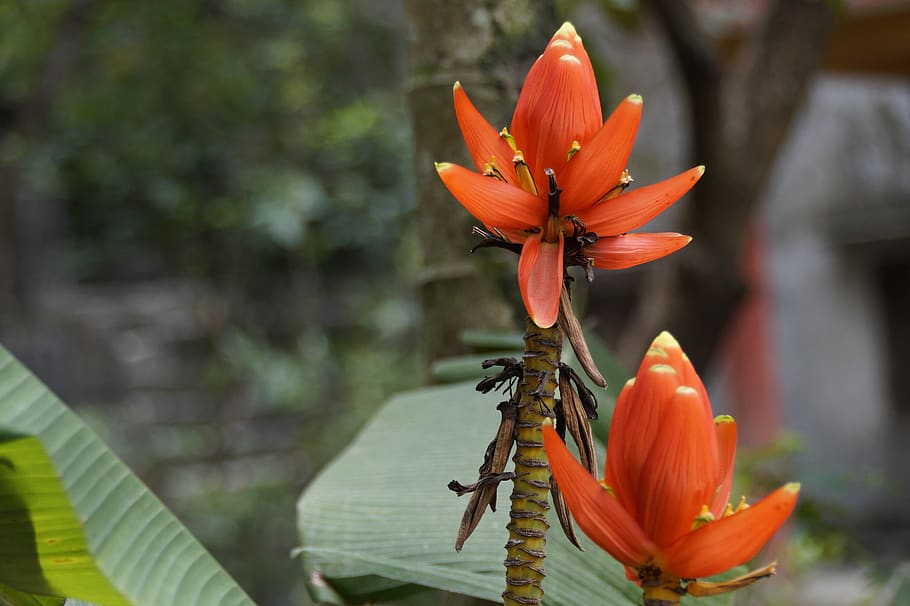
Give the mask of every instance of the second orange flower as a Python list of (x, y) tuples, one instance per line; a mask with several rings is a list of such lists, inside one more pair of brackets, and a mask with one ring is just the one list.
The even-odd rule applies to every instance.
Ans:
[(751, 559), (787, 519), (796, 504), (799, 488), (797, 482), (784, 485), (750, 508), (743, 499), (737, 507), (729, 505), (737, 436), (736, 424), (729, 415), (714, 418), (705, 388), (685, 354), (669, 332), (655, 338), (634, 379), (627, 382), (618, 397), (611, 424), (603, 482), (599, 482), (574, 459), (551, 426), (543, 426), (544, 443), (553, 475), (581, 529), (597, 544), (626, 566), (629, 577), (640, 582), (646, 591), (664, 591), (666, 603), (675, 603), (683, 593), (710, 595), (736, 589), (773, 572), (773, 565), (731, 582), (717, 584), (689, 581), (726, 571)]

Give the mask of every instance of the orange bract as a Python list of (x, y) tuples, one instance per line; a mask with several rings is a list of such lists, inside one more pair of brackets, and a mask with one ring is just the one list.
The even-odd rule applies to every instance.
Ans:
[(800, 485), (786, 484), (752, 507), (728, 508), (736, 441), (736, 423), (728, 416), (713, 418), (706, 391), (688, 359), (670, 334), (665, 332), (654, 340), (635, 377), (626, 383), (614, 408), (603, 483), (599, 483), (574, 459), (551, 426), (544, 426), (544, 442), (554, 477), (580, 527), (593, 541), (630, 569), (657, 568), (681, 580), (715, 575), (750, 560), (785, 521), (795, 506)]
[[(692, 238), (675, 233), (625, 234), (642, 226), (686, 193), (705, 171), (703, 167), (694, 168), (664, 182), (622, 193), (631, 180), (624, 172), (641, 118), (642, 98), (634, 94), (624, 99), (604, 123), (593, 69), (581, 40), (571, 23), (564, 23), (532, 67), (526, 79), (512, 119), (511, 131), (498, 132), (482, 117), (458, 82), (453, 92), (457, 120), (478, 173), (447, 163), (436, 164), (440, 177), (457, 200), (493, 233), (522, 245), (518, 284), (529, 315), (538, 326), (549, 327), (557, 320), (564, 265), (590, 265), (606, 269), (622, 269), (660, 258), (686, 245)], [(553, 170), (553, 179), (548, 178), (546, 170)], [(554, 245), (564, 250), (557, 255)]]

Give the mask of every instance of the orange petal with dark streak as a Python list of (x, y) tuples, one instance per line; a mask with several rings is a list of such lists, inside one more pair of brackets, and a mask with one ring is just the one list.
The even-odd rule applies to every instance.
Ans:
[(543, 426), (544, 443), (552, 472), (578, 525), (589, 538), (623, 564), (634, 567), (643, 564), (654, 551), (654, 546), (636, 522), (620, 504), (571, 454), (560, 439), (551, 425)]
[(517, 183), (513, 161), (514, 153), (510, 146), (479, 112), (470, 100), (461, 85), (457, 81), (453, 88), (454, 107), (459, 126), (468, 149), (478, 171), (483, 172), (485, 164), (494, 159), (496, 166), (507, 180), (513, 184)]
[(623, 171), (627, 166), (641, 118), (642, 108), (642, 98), (638, 95), (630, 95), (620, 103), (594, 137), (582, 147), (567, 164), (559, 183), (563, 190), (561, 201), (561, 215), (575, 214), (592, 205), (599, 200), (618, 184)]
[(436, 169), (440, 177), (453, 196), (476, 218), (489, 228), (495, 227), (505, 230), (531, 229), (540, 225), (546, 217), (547, 209), (543, 200), (517, 187), (451, 163), (436, 163)]
[(595, 267), (612, 270), (629, 268), (664, 257), (684, 247), (693, 239), (689, 236), (676, 233), (646, 233), (636, 234), (628, 234), (601, 238), (593, 245), (584, 249), (585, 256), (592, 258)]
[(577, 214), (588, 230), (596, 233), (602, 237), (623, 234), (640, 227), (665, 210), (685, 194), (704, 173), (704, 166), (699, 166), (659, 183), (631, 190), (617, 197), (599, 203), (590, 208), (584, 209)]
[(543, 242), (541, 233), (529, 235), (523, 245), (518, 266), (518, 278), (521, 295), (531, 320), (540, 327), (546, 328), (555, 324), (558, 318), (561, 291), (563, 280), (563, 237), (561, 233), (556, 242)]
[(659, 562), (663, 568), (683, 578), (698, 578), (714, 575), (746, 562), (754, 557), (771, 537), (784, 523), (795, 507), (800, 485), (792, 482), (780, 488), (755, 505), (720, 520), (709, 523), (685, 535), (669, 547), (663, 550)]

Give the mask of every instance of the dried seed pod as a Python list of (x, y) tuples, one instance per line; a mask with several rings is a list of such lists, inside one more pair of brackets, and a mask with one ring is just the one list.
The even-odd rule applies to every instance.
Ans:
[(584, 551), (580, 544), (573, 525), (571, 515), (566, 504), (563, 496), (558, 487), (557, 483), (551, 477), (551, 500), (562, 529), (568, 540), (577, 548), (581, 551)]
[(455, 543), (455, 550), (460, 552), (464, 544), (476, 527), (488, 507), (495, 512), (497, 488), (500, 482), (514, 478), (514, 473), (503, 473), (515, 439), (516, 407), (512, 402), (503, 402), (497, 407), (501, 413), (501, 422), (495, 439), (488, 445), (484, 457), (484, 461), (480, 467), (478, 481), (473, 484), (465, 486), (453, 480), (448, 487), (460, 496), (469, 492), (473, 493), (462, 517)]
[(481, 365), (482, 369), (486, 370), (494, 366), (500, 366), (504, 369), (497, 374), (491, 377), (486, 377), (479, 382), (474, 389), (485, 394), (493, 390), (498, 389), (505, 383), (511, 391), (513, 384), (521, 378), (523, 370), (523, 366), (521, 362), (514, 358), (498, 358), (485, 360)]
[(580, 462), (596, 479), (598, 475), (596, 454), (594, 444), (593, 435), (586, 410), (570, 379), (570, 375), (561, 368), (559, 375), (559, 386), (562, 403), (562, 412), (566, 429), (578, 447)]
[(564, 284), (561, 293), (560, 302), (559, 325), (569, 341), (582, 368), (591, 380), (600, 387), (605, 388), (608, 384), (597, 367), (590, 352), (579, 322), (573, 311), (568, 291)]

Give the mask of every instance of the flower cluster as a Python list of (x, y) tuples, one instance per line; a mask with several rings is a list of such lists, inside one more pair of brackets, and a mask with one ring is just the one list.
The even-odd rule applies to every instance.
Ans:
[(437, 172), (453, 196), (496, 237), (521, 246), (518, 274), (519, 288), (529, 316), (538, 326), (549, 327), (557, 321), (565, 265), (611, 269), (626, 268), (660, 258), (686, 245), (691, 237), (675, 233), (628, 234), (643, 225), (684, 195), (705, 171), (701, 165), (657, 184), (625, 191), (632, 180), (626, 168), (641, 117), (642, 97), (628, 95), (604, 123), (593, 68), (579, 36), (568, 22), (557, 31), (528, 74), (515, 109), (510, 130), (497, 131), (482, 117), (458, 82), (454, 88), (454, 103), (458, 123), (477, 171), (448, 163), (436, 164)]
[(626, 566), (630, 577), (636, 579), (657, 572), (679, 579), (693, 579), (717, 574), (750, 560), (788, 518), (797, 500), (799, 485), (794, 483), (784, 485), (750, 508), (743, 499), (735, 509), (729, 502), (736, 446), (736, 424), (729, 415), (714, 418), (705, 388), (676, 340), (666, 331), (654, 339), (636, 375), (626, 383), (619, 396), (613, 414), (603, 481), (599, 482), (573, 458), (552, 427), (544, 426), (544, 442), (553, 475), (581, 529), (597, 544)]

